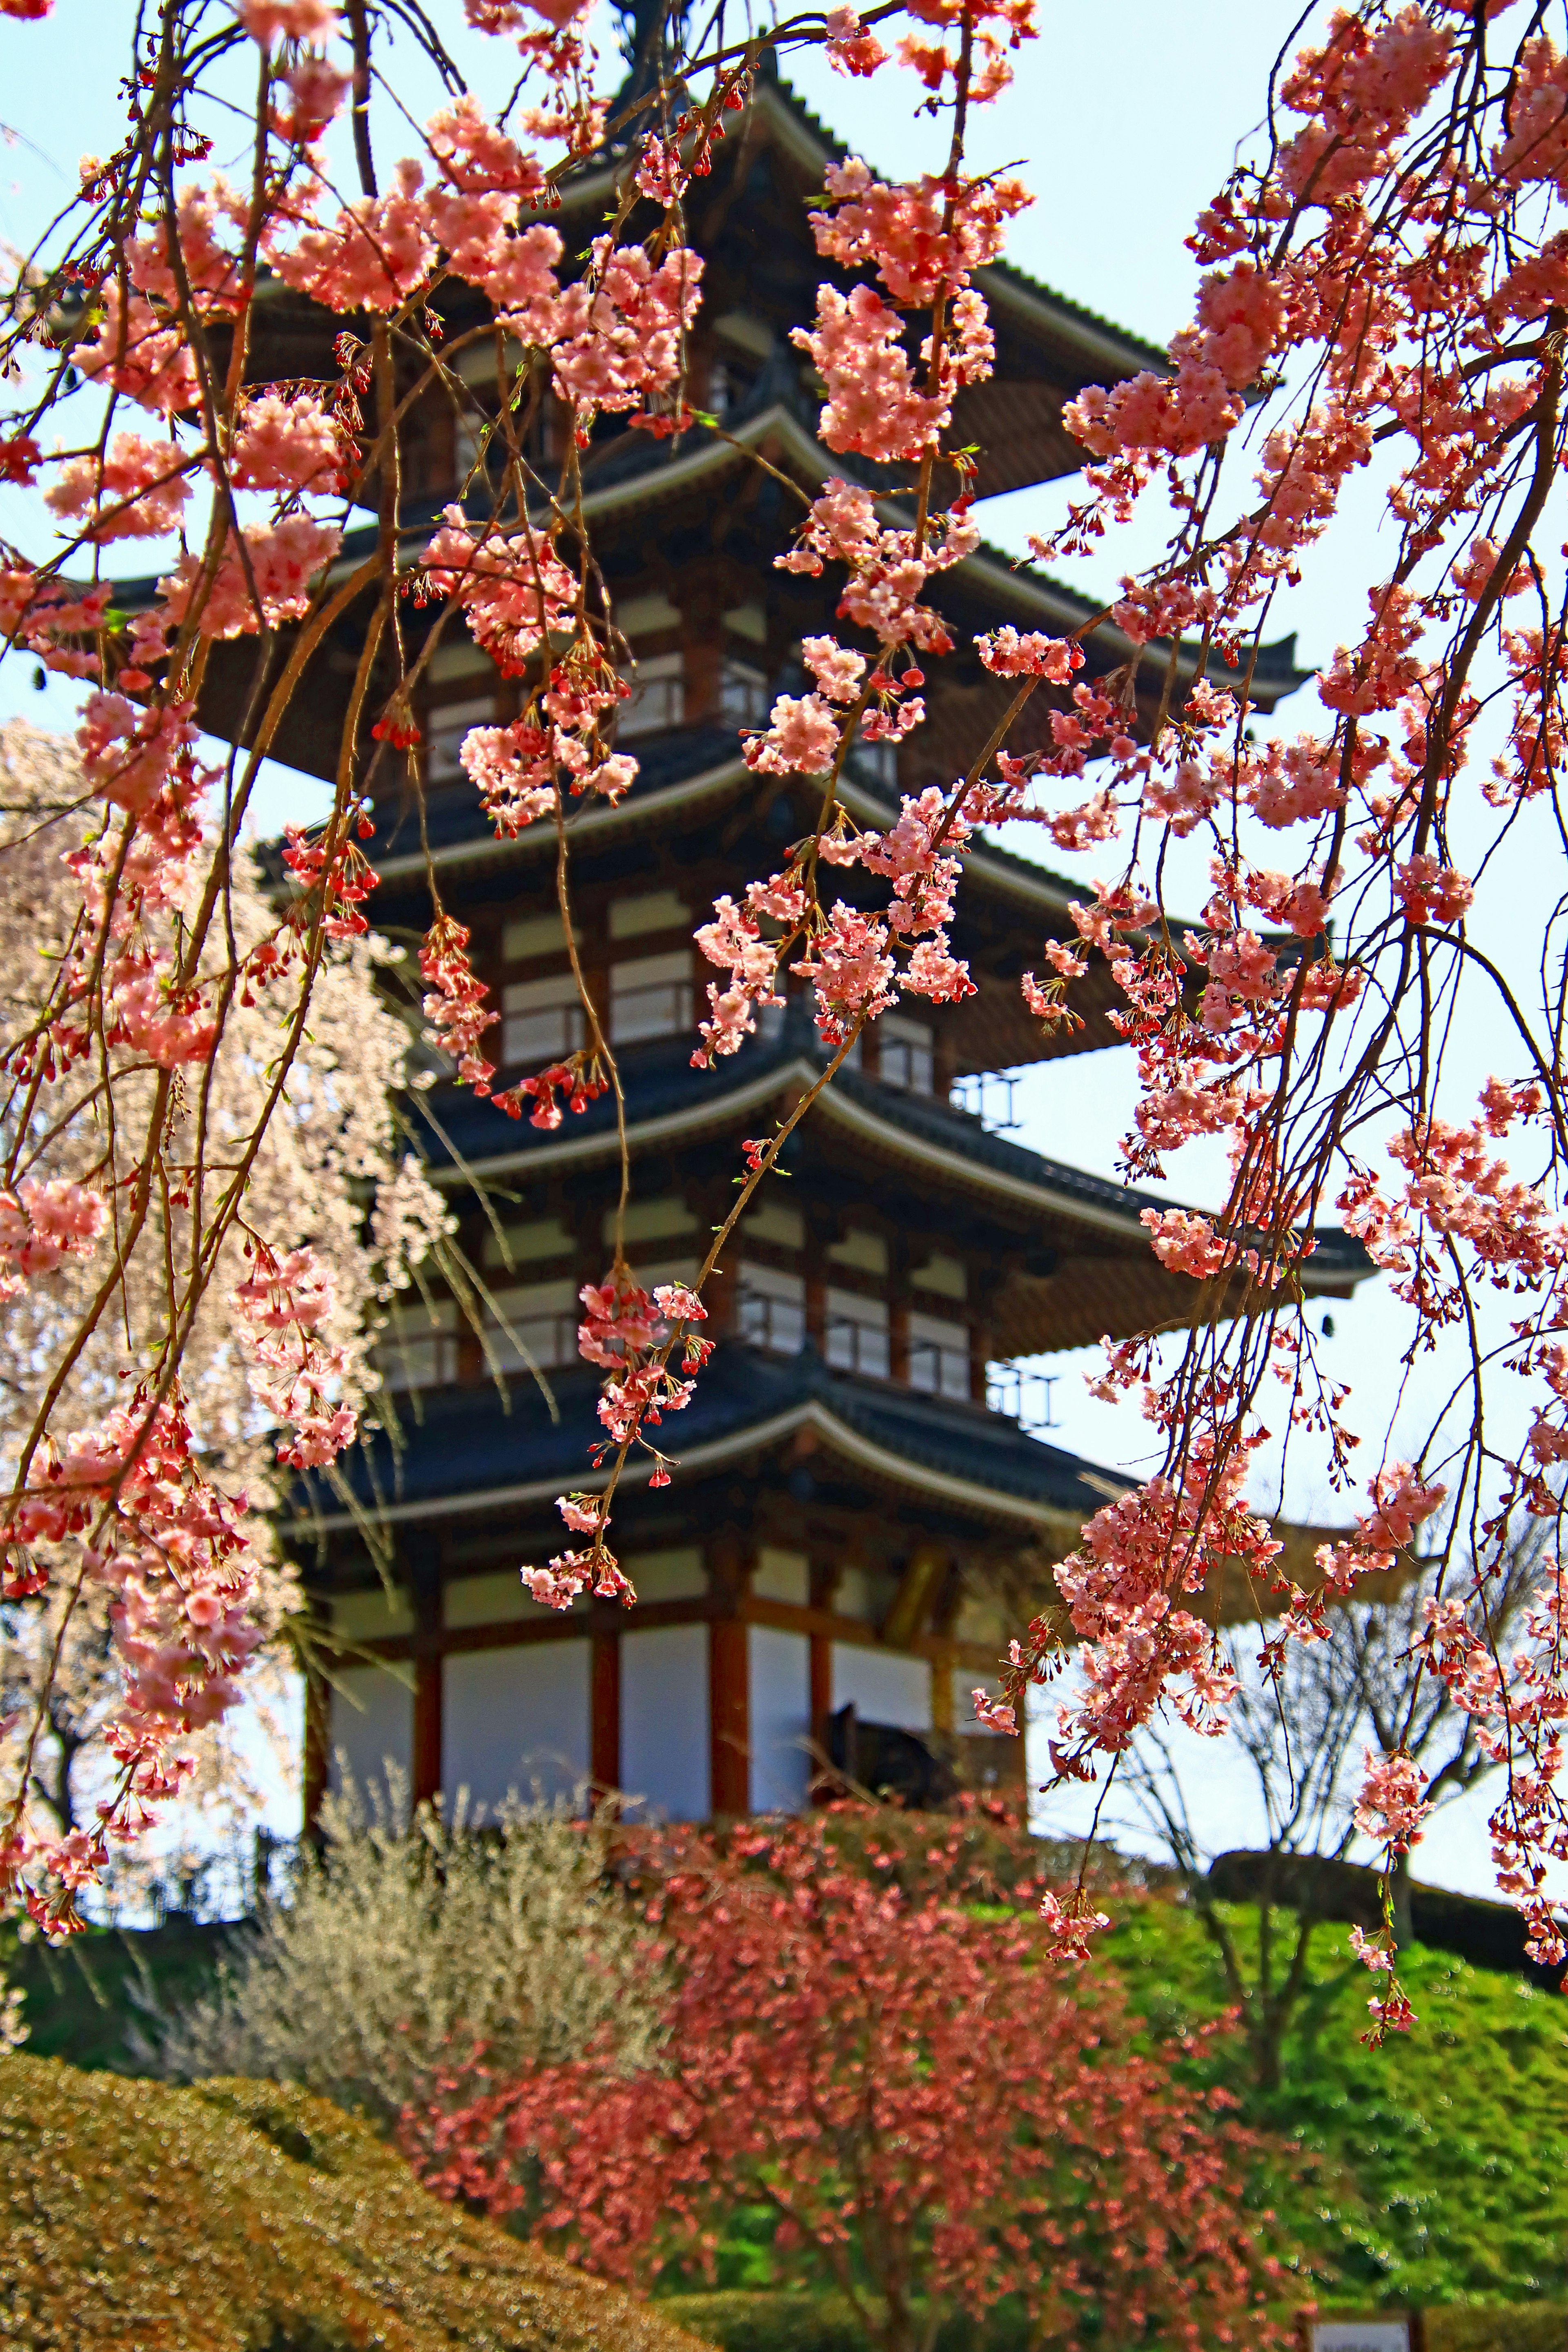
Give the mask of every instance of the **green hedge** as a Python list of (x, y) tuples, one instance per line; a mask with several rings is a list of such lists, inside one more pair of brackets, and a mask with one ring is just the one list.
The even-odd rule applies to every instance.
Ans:
[[(731, 2291), (686, 2294), (660, 2298), (654, 2306), (728, 2352), (868, 2352), (868, 2340), (847, 2300), (837, 2294), (808, 2295), (793, 2292)], [(934, 2352), (1026, 2352), (1029, 2330), (1021, 2312), (1001, 2305), (981, 2324), (961, 2315), (950, 2319), (939, 2331)]]
[[(848, 2307), (836, 2295), (812, 2299), (796, 2294), (733, 2292), (685, 2294), (661, 2301), (657, 2307), (728, 2352), (868, 2352), (867, 2338)], [(1426, 2352), (1568, 2352), (1568, 2305), (1540, 2303), (1486, 2307), (1454, 2305), (1426, 2314)], [(938, 2352), (1026, 2352), (1027, 2335), (1021, 2319), (1004, 2310), (981, 2327), (962, 2318), (951, 2322), (938, 2336)], [(1323, 2305), (1324, 2315), (1331, 2315), (1332, 2305)]]
[(79, 2072), (58, 2062), (13, 2054), (0, 2058), (0, 2344), (44, 2352), (703, 2352), (700, 2342), (666, 2315), (429, 2197), (395, 2154), (328, 2103), (279, 2085), (229, 2080), (184, 2088)]
[(1568, 2344), (1568, 2305), (1540, 2303), (1495, 2308), (1453, 2305), (1426, 2315), (1427, 2352), (1563, 2352)]
[[(1366, 2307), (1556, 2304), (1568, 2298), (1568, 2167), (1563, 2162), (1568, 2095), (1568, 2010), (1562, 1996), (1417, 1945), (1399, 1965), (1419, 2022), (1376, 2051), (1363, 2046), (1369, 1977), (1348, 1955), (1348, 1929), (1324, 1924), (1313, 1937), (1310, 1987), (1286, 2045), (1283, 2088), (1265, 2095), (1249, 2090), (1234, 2050), (1213, 2068), (1240, 2097), (1246, 2119), (1294, 2143), (1301, 2154), (1294, 2175), (1269, 2176), (1262, 2185), (1289, 2237), (1309, 2252), (1321, 2296)], [(1217, 1958), (1196, 1915), (1172, 1901), (1152, 1899), (1110, 1906), (1118, 1919), (1103, 1947), (1137, 2007), (1162, 2035), (1221, 2014), (1227, 1998)]]

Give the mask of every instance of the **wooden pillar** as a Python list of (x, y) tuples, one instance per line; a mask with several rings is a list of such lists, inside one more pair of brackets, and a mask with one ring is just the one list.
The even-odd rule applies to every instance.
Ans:
[(439, 1537), (429, 1529), (409, 1529), (402, 1546), (411, 1586), (416, 1627), (414, 1664), (415, 1675), (411, 1768), (411, 1800), (416, 1805), (440, 1794), (443, 1772), (443, 1706), (442, 1605)]
[(443, 1712), (442, 1660), (438, 1652), (418, 1655), (415, 1662), (411, 1780), (411, 1797), (416, 1805), (440, 1794), (442, 1775)]
[[(809, 1635), (809, 1696), (813, 1752), (813, 1801), (823, 1802), (833, 1793), (829, 1763), (830, 1718), (832, 1712), (832, 1638), (828, 1633), (814, 1631)], [(810, 1567), (809, 1602), (814, 1611), (829, 1612), (841, 1571), (838, 1562), (814, 1559)]]
[(910, 1375), (910, 1254), (902, 1235), (894, 1235), (889, 1254), (888, 1297), (889, 1315), (889, 1375), (894, 1381), (908, 1386)]
[[(709, 1625), (710, 1802), (713, 1815), (741, 1815), (750, 1811), (749, 1633), (739, 1610), (750, 1580), (753, 1561), (732, 1525), (707, 1546), (706, 1564), (714, 1612)], [(742, 1489), (732, 1499), (742, 1507), (747, 1498)]]
[(710, 1809), (715, 1816), (747, 1813), (751, 1804), (748, 1666), (748, 1628), (742, 1620), (721, 1616), (710, 1622)]
[(931, 1718), (933, 1733), (945, 1738), (952, 1737), (954, 1730), (953, 1690), (953, 1663), (952, 1651), (944, 1645), (931, 1660)]
[(970, 1386), (971, 1401), (984, 1405), (987, 1399), (987, 1375), (992, 1346), (991, 1328), (988, 1322), (978, 1319), (971, 1325)]
[(817, 1753), (816, 1759), (816, 1769), (824, 1769), (826, 1760), (829, 1721), (832, 1710), (832, 1643), (829, 1635), (814, 1631), (809, 1636), (809, 1666), (811, 1735), (814, 1747)]
[(331, 1757), (331, 1690), (317, 1661), (308, 1657), (305, 1663), (304, 1727), (302, 1765), (302, 1832), (307, 1840), (316, 1836), (321, 1808), (329, 1782)]
[(807, 1339), (820, 1354), (826, 1355), (826, 1339), (827, 1247), (836, 1236), (836, 1226), (809, 1205), (805, 1205), (805, 1245), (804, 1253), (805, 1313)]
[(618, 1631), (595, 1632), (591, 1650), (591, 1696), (590, 1769), (595, 1800), (618, 1790), (621, 1779), (621, 1644)]

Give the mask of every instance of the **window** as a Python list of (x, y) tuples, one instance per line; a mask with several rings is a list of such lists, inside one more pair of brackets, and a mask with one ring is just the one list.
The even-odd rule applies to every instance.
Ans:
[(579, 1049), (584, 1039), (584, 1017), (575, 982), (570, 971), (541, 979), (507, 984), (502, 992), (502, 1062), (507, 1066), (558, 1059)]
[(909, 1379), (911, 1388), (949, 1398), (968, 1399), (971, 1392), (969, 1332), (963, 1324), (914, 1312), (910, 1316)]
[[(626, 1210), (623, 1227), (625, 1241), (629, 1244), (697, 1233), (700, 1223), (683, 1198), (678, 1195), (665, 1195), (657, 1199), (629, 1202)], [(615, 1209), (605, 1211), (601, 1224), (601, 1237), (607, 1247), (614, 1245), (617, 1222)]]
[(612, 1043), (618, 1045), (679, 1034), (691, 1026), (693, 1017), (689, 952), (683, 949), (667, 954), (629, 960), (613, 966), (610, 974), (610, 1024)]
[(720, 683), (720, 714), (724, 722), (738, 729), (762, 726), (767, 717), (767, 687), (763, 674), (745, 664), (726, 657), (721, 667)]
[(574, 1254), (575, 1241), (560, 1219), (553, 1217), (505, 1225), (506, 1252), (502, 1249), (500, 1238), (487, 1222), (481, 1251), (481, 1262), (486, 1268), (500, 1268), (508, 1272), (521, 1261), (566, 1256)]
[(630, 642), (662, 631), (679, 629), (681, 619), (679, 609), (659, 590), (628, 597), (616, 605), (613, 617), (621, 633)]
[(678, 652), (647, 656), (639, 661), (630, 677), (632, 695), (619, 707), (618, 737), (623, 740), (658, 732), (681, 726), (685, 718), (684, 656)]
[(374, 1360), (387, 1390), (396, 1392), (451, 1384), (458, 1377), (457, 1302), (445, 1298), (427, 1306), (422, 1298), (395, 1305), (374, 1349)]
[(931, 1032), (922, 1024), (898, 1014), (888, 1013), (878, 1023), (876, 1031), (879, 1051), (879, 1070), (883, 1084), (907, 1091), (929, 1095), (933, 1091), (934, 1071)]
[(826, 1296), (826, 1361), (835, 1367), (885, 1380), (889, 1372), (889, 1315), (887, 1301), (829, 1286)]
[(798, 1208), (771, 1199), (753, 1202), (741, 1222), (742, 1235), (783, 1248), (798, 1251), (805, 1246), (806, 1235), (804, 1215)]
[(568, 1365), (577, 1358), (576, 1332), (581, 1315), (576, 1285), (570, 1278), (493, 1293), (496, 1312), (486, 1311), (487, 1367), (507, 1371), (527, 1371), (531, 1360), (540, 1369)]
[(967, 1297), (967, 1269), (963, 1261), (942, 1253), (933, 1252), (926, 1263), (912, 1269), (910, 1278), (913, 1286), (961, 1301)]
[(888, 790), (896, 790), (899, 782), (898, 744), (885, 739), (868, 742), (860, 738), (855, 744), (853, 757), (864, 773), (868, 774), (875, 784)]
[(453, 782), (465, 774), (458, 756), (463, 740), (473, 727), (494, 724), (496, 718), (494, 696), (488, 695), (457, 703), (450, 703), (430, 709), (427, 720), (427, 775), (432, 783)]
[(785, 1354), (798, 1353), (804, 1345), (805, 1331), (804, 1277), (744, 1262), (739, 1271), (736, 1307), (738, 1335), (752, 1344)]
[(609, 933), (613, 940), (653, 933), (689, 929), (691, 917), (689, 907), (673, 891), (668, 889), (627, 898), (616, 897), (609, 904)]
[(889, 1255), (887, 1242), (880, 1234), (860, 1227), (852, 1227), (842, 1238), (829, 1246), (826, 1255), (835, 1263), (884, 1279), (889, 1273)]

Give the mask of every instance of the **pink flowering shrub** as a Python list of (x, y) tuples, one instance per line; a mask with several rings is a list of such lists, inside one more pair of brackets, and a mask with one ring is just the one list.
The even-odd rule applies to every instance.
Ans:
[(776, 2216), (775, 2257), (789, 2276), (833, 2280), (885, 2352), (917, 2352), (950, 2310), (983, 2313), (1005, 2294), (1021, 2300), (1041, 2345), (1068, 2344), (1087, 2326), (1113, 2340), (1133, 2327), (1198, 2347), (1246, 2326), (1249, 2341), (1276, 2341), (1263, 2307), (1276, 2274), (1244, 2214), (1240, 2181), (1248, 2141), (1134, 2042), (1107, 1987), (1066, 1989), (1029, 1965), (1035, 1938), (1009, 1903), (1001, 1920), (961, 1906), (953, 1841), (934, 1843), (922, 1874), (853, 1866), (822, 1816), (737, 1827), (723, 1844), (704, 1832), (668, 1832), (647, 1852), (638, 1887), (675, 1976), (662, 2064), (635, 2069), (591, 2057), (506, 2077), (480, 2061), (455, 2065), (442, 2097), (405, 2113), (404, 2143), (432, 2187), (504, 2214), (531, 2205), (536, 2231), (609, 2275), (646, 2281), (672, 2262), (710, 2262), (718, 2221), (743, 2204)]

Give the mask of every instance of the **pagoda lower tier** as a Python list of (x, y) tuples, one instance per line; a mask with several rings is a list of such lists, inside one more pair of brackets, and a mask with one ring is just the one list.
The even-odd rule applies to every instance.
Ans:
[[(576, 1357), (579, 1287), (603, 1278), (613, 1255), (621, 1147), (607, 1097), (552, 1130), (510, 1122), (491, 1105), (444, 1086), (409, 1102), (431, 1172), (449, 1182), (459, 1229), (445, 1265), (450, 1286), (406, 1306), (384, 1347), (379, 1424), (333, 1483), (300, 1491), (289, 1537), (314, 1598), (324, 1670), (312, 1718), (309, 1786), (318, 1795), (338, 1755), (360, 1782), (397, 1766), (416, 1796), (463, 1789), (486, 1806), (531, 1788), (619, 1787), (670, 1818), (798, 1804), (821, 1769), (929, 1802), (957, 1783), (1018, 1780), (1023, 1747), (975, 1728), (970, 1693), (996, 1675), (1022, 1575), (1050, 1605), (1049, 1567), (1125, 1482), (1057, 1449), (990, 1402), (998, 1360), (1191, 1316), (1199, 1288), (1161, 1271), (1139, 1218), (1150, 1197), (1049, 1161), (921, 1087), (930, 1076), (913, 1049), (897, 1081), (845, 1068), (818, 1099), (729, 1241), (706, 1294), (716, 1349), (688, 1407), (653, 1433), (671, 1460), (669, 1486), (650, 1486), (651, 1457), (633, 1454), (616, 1496), (612, 1541), (638, 1601), (554, 1612), (531, 1601), (518, 1574), (566, 1548), (555, 1497), (596, 1487), (597, 1379)], [(689, 1034), (629, 1044), (622, 1056), (626, 1134), (635, 1177), (624, 1245), (638, 1281), (690, 1281), (728, 1208), (742, 1137), (763, 1133), (821, 1077), (824, 1055), (803, 1006), (713, 1072), (691, 1069)], [(1367, 1269), (1356, 1244), (1325, 1234), (1306, 1268), (1310, 1290), (1339, 1298)]]
[(823, 1766), (929, 1800), (957, 1780), (984, 1785), (1019, 1778), (1022, 1748), (973, 1728), (970, 1691), (995, 1675), (1006, 1632), (985, 1591), (985, 1569), (1038, 1544), (1058, 1554), (1116, 1486), (1001, 1413), (831, 1369), (809, 1342), (789, 1358), (731, 1339), (718, 1348), (687, 1410), (658, 1431), (677, 1458), (670, 1487), (651, 1490), (647, 1459), (631, 1462), (616, 1504), (616, 1549), (638, 1602), (554, 1612), (531, 1601), (518, 1575), (563, 1545), (555, 1496), (595, 1483), (586, 1469), (598, 1387), (584, 1370), (553, 1378), (549, 1400), (533, 1385), (432, 1391), (394, 1444), (384, 1432), (354, 1473), (353, 1507), (324, 1506), (294, 1523), (295, 1543), (311, 1540), (331, 1698), (316, 1717), (315, 1788), (334, 1758), (363, 1785), (395, 1765), (418, 1797), (440, 1789), (493, 1807), (511, 1790), (570, 1792), (589, 1782), (625, 1790), (667, 1818), (798, 1806)]

